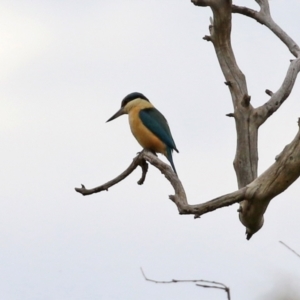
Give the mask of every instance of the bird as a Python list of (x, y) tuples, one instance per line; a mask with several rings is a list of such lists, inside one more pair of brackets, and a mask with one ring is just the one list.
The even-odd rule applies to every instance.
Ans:
[(166, 157), (170, 163), (174, 172), (177, 176), (177, 172), (173, 160), (172, 153), (174, 149), (178, 153), (179, 153), (172, 136), (167, 120), (151, 103), (148, 98), (141, 93), (137, 92), (134, 92), (129, 94), (122, 100), (120, 109), (110, 118), (105, 122), (109, 122), (124, 114), (128, 114), (129, 118), (129, 122), (132, 134), (143, 148), (152, 152), (155, 154), (160, 153)]

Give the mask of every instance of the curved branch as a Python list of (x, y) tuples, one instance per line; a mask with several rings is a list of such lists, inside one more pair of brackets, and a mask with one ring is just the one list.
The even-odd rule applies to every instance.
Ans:
[[(262, 227), (264, 220), (263, 216), (271, 200), (284, 191), (300, 176), (300, 128), (298, 131), (293, 141), (285, 147), (281, 153), (275, 158), (275, 163), (271, 165), (268, 169), (247, 186), (247, 189), (245, 193), (245, 197), (248, 201), (241, 202), (240, 212), (239, 216), (241, 221), (247, 228), (246, 234), (248, 239)], [(298, 121), (298, 127), (300, 124), (300, 118)]]
[(103, 191), (108, 191), (108, 187), (109, 188), (123, 180), (135, 170), (140, 165), (142, 169), (142, 176), (138, 183), (139, 184), (143, 184), (144, 180), (145, 180), (148, 169), (147, 161), (161, 171), (172, 185), (176, 194), (169, 197), (176, 200), (180, 207), (184, 207), (188, 205), (186, 195), (182, 184), (178, 177), (169, 165), (163, 162), (155, 155), (151, 152), (147, 150), (143, 150), (133, 161), (125, 171), (115, 178), (100, 186), (90, 189), (86, 189), (84, 185), (80, 188), (75, 188), (75, 190), (85, 196)]
[[(157, 168), (164, 174), (175, 190), (175, 194), (169, 197), (176, 205), (180, 214), (192, 214), (197, 218), (204, 214), (222, 207), (231, 205), (240, 201), (239, 216), (241, 221), (247, 228), (247, 239), (250, 239), (252, 235), (262, 227), (263, 223), (263, 215), (270, 201), (289, 187), (300, 175), (300, 129), (299, 128), (294, 140), (284, 148), (282, 152), (277, 156), (274, 164), (252, 182), (244, 187), (232, 193), (221, 196), (205, 203), (194, 205), (189, 205), (186, 196), (182, 183), (173, 171), (171, 167), (160, 160), (152, 153), (146, 150), (142, 151), (134, 160), (130, 166), (120, 175), (116, 178), (103, 185), (92, 189), (78, 188), (74, 189), (83, 195), (88, 195), (105, 190), (124, 179), (139, 165), (148, 162)], [(300, 120), (299, 118), (298, 125), (300, 127)], [(147, 168), (142, 171), (145, 172)]]
[(160, 281), (151, 279), (147, 277), (146, 276), (142, 268), (141, 267), (141, 272), (145, 280), (150, 282), (157, 283), (165, 284), (176, 283), (196, 283), (196, 286), (207, 288), (211, 288), (220, 289), (225, 291), (227, 295), (227, 299), (229, 300), (231, 299), (230, 294), (230, 288), (224, 284), (219, 282), (214, 281), (210, 281), (201, 279), (197, 280), (198, 279), (186, 280), (182, 280), (174, 279), (167, 281)]
[(186, 194), (183, 186), (180, 180), (169, 165), (163, 162), (151, 152), (144, 149), (133, 161), (127, 169), (118, 176), (104, 184), (87, 190), (83, 184), (81, 188), (75, 188), (76, 191), (84, 196), (89, 195), (103, 191), (108, 191), (109, 188), (123, 180), (135, 170), (139, 166), (141, 166), (143, 171), (141, 179), (137, 182), (141, 185), (144, 181), (148, 168), (147, 161), (162, 172), (174, 189), (175, 194), (168, 196), (176, 205), (180, 214), (194, 214), (196, 219), (197, 218), (204, 214), (226, 206), (228, 206), (238, 202), (244, 199), (246, 188), (241, 189), (232, 193), (224, 195), (202, 204), (194, 205), (188, 205)]
[(232, 5), (232, 13), (238, 13), (249, 17), (254, 19), (261, 24), (263, 24), (264, 26), (263, 19), (262, 21), (261, 16), (258, 12), (258, 11), (251, 9), (247, 7), (240, 6), (234, 5)]
[(100, 186), (90, 189), (86, 189), (84, 185), (82, 184), (81, 183), (81, 188), (75, 188), (75, 192), (76, 191), (84, 196), (89, 195), (103, 191), (108, 191), (108, 187), (109, 188), (118, 183), (124, 179), (129, 175), (139, 166), (141, 166), (142, 170), (142, 174), (141, 178), (138, 182), (139, 185), (143, 184), (145, 180), (148, 169), (148, 165), (143, 157), (143, 152), (142, 152), (136, 157), (135, 157), (133, 161), (125, 171), (115, 178)]
[[(118, 176), (104, 184), (87, 190), (83, 184), (81, 188), (75, 188), (76, 191), (84, 196), (89, 195), (103, 191), (108, 191), (109, 188), (123, 180), (135, 170), (139, 166), (145, 166), (148, 162), (161, 171), (174, 189), (175, 194), (169, 196), (169, 199), (173, 201), (176, 205), (180, 214), (191, 214), (198, 218), (202, 215), (220, 208), (234, 204), (243, 200), (245, 196), (246, 188), (243, 188), (232, 193), (224, 195), (201, 204), (193, 205), (188, 205), (186, 194), (183, 186), (180, 180), (169, 165), (163, 162), (151, 152), (144, 149), (133, 161), (127, 169)], [(145, 178), (148, 167), (143, 170), (142, 179)], [(141, 180), (139, 180), (137, 184), (141, 184)]]
[[(171, 167), (161, 161), (152, 153), (146, 150), (141, 152), (124, 172), (114, 179), (98, 187), (91, 189), (83, 187), (74, 189), (83, 195), (88, 195), (105, 190), (124, 179), (135, 170), (138, 165), (142, 166), (143, 175), (137, 184), (143, 184), (147, 171), (147, 161), (161, 171), (174, 188), (175, 194), (168, 197), (176, 204), (180, 214), (192, 214), (197, 218), (206, 213), (235, 203), (240, 202), (239, 215), (241, 221), (247, 229), (247, 240), (262, 227), (264, 213), (270, 201), (290, 186), (300, 175), (300, 133), (299, 129), (294, 140), (286, 146), (273, 165), (257, 178), (257, 134), (259, 126), (273, 113), (274, 113), (289, 95), (293, 87), (300, 68), (300, 57), (292, 62), (285, 79), (279, 90), (275, 93), (267, 91), (271, 98), (264, 106), (254, 109), (250, 103), (245, 77), (236, 63), (230, 40), (231, 28), (231, 19), (232, 5), (230, 0), (193, 0), (194, 4), (201, 6), (211, 6), (214, 16), (209, 28), (211, 36), (205, 38), (213, 43), (219, 62), (231, 94), (234, 107), (234, 113), (228, 114), (236, 120), (237, 138), (237, 150), (234, 165), (237, 174), (239, 190), (219, 197), (207, 202), (195, 205), (189, 205), (182, 183), (173, 171)], [(248, 15), (255, 16), (259, 15), (264, 24), (268, 24), (272, 21), (267, 0), (256, 0), (261, 7), (260, 12), (247, 11)], [(295, 55), (298, 55), (298, 48), (291, 45), (292, 41), (284, 32), (283, 36), (290, 50), (296, 49)], [(276, 26), (274, 30), (280, 35), (280, 30)], [(242, 10), (246, 13), (246, 7)]]
[(200, 216), (204, 214), (215, 210), (224, 207), (229, 206), (233, 204), (237, 203), (245, 199), (245, 195), (247, 190), (246, 186), (242, 188), (229, 194), (226, 194), (211, 200), (204, 203), (192, 205), (182, 205), (182, 203), (176, 197), (172, 196), (169, 197), (177, 206), (180, 214), (194, 214), (196, 219), (197, 218), (201, 217)]
[[(85, 196), (100, 192), (105, 190), (106, 192), (112, 186), (118, 183), (123, 180), (129, 175), (140, 165), (142, 168), (143, 173), (141, 178), (138, 182), (138, 184), (142, 184), (144, 182), (148, 168), (147, 161), (161, 171), (174, 188), (175, 194), (168, 197), (178, 205), (179, 213), (185, 213), (185, 208), (189, 206), (187, 202), (187, 199), (184, 188), (181, 182), (170, 166), (163, 162), (155, 155), (151, 151), (143, 150), (133, 161), (127, 169), (122, 173), (114, 179), (104, 184), (94, 188), (90, 189), (86, 189), (83, 184), (81, 188), (75, 188), (75, 190)], [(223, 206), (222, 205), (218, 207), (213, 206), (213, 209), (209, 210), (210, 211), (218, 208)], [(188, 213), (193, 214), (193, 211)]]
[(279, 109), (279, 108), (289, 96), (293, 88), (296, 81), (297, 76), (300, 71), (300, 57), (290, 62), (289, 68), (282, 84), (278, 91), (274, 93), (268, 93), (272, 96), (263, 106), (258, 107), (254, 110), (254, 114), (256, 117), (256, 122), (257, 126), (261, 125), (275, 112)]
[[(267, 190), (272, 183), (269, 179), (271, 178), (276, 181), (273, 174), (269, 174), (269, 178), (265, 176), (257, 178), (258, 155), (257, 144), (258, 130), (260, 125), (264, 123), (269, 116), (276, 111), (289, 95), (293, 87), (300, 68), (300, 48), (273, 20), (271, 16), (268, 0), (255, 0), (260, 7), (260, 12), (244, 7), (233, 5), (231, 0), (215, 0), (207, 1), (195, 0), (193, 3), (200, 6), (210, 6), (213, 12), (214, 19), (209, 29), (212, 36), (205, 36), (204, 39), (213, 43), (221, 69), (226, 79), (226, 84), (229, 88), (231, 95), (234, 108), (234, 112), (228, 115), (234, 117), (236, 123), (237, 137), (237, 148), (234, 163), (234, 167), (238, 181), (238, 186), (240, 190), (233, 193), (240, 203), (239, 216), (241, 221), (246, 228), (247, 237), (248, 239), (263, 226), (263, 215), (271, 199), (275, 197), (254, 197), (249, 194), (253, 187), (254, 182)], [(282, 85), (276, 93), (266, 91), (271, 97), (265, 105), (254, 109), (250, 103), (250, 97), (247, 91), (247, 86), (245, 77), (237, 65), (231, 45), (230, 37), (231, 33), (231, 16), (233, 12), (243, 14), (256, 20), (267, 27), (284, 42), (290, 51), (297, 59), (291, 63), (290, 67)], [(255, 185), (255, 192), (260, 191), (265, 196), (266, 191), (263, 191)], [(240, 197), (245, 192), (245, 201), (240, 201)], [(230, 202), (233, 195), (229, 194)], [(275, 194), (277, 195), (282, 192), (276, 191)], [(200, 204), (197, 208), (199, 208), (204, 204)], [(285, 184), (286, 188), (290, 184)], [(246, 191), (242, 188), (246, 186)]]
[[(270, 201), (289, 187), (300, 175), (300, 128), (298, 131), (293, 141), (285, 147), (281, 153), (276, 157), (276, 161), (263, 173), (252, 182), (246, 186), (234, 192), (201, 204), (181, 206), (177, 201), (172, 199), (177, 206), (181, 214), (193, 214), (198, 217), (210, 211), (239, 202), (241, 202), (241, 206), (239, 210), (241, 222), (247, 227), (247, 239), (250, 239), (253, 234), (260, 229), (263, 224), (263, 215)], [(300, 118), (297, 124), (300, 125)], [(248, 223), (250, 219), (252, 222)]]
[(254, 19), (261, 24), (265, 25), (268, 28), (286, 45), (291, 53), (296, 57), (300, 57), (300, 49), (296, 42), (283, 30), (277, 24), (272, 18), (270, 12), (268, 1), (262, 0), (256, 0), (260, 7), (260, 11), (259, 12), (249, 8), (235, 5), (232, 5), (232, 12), (242, 14), (249, 17)]

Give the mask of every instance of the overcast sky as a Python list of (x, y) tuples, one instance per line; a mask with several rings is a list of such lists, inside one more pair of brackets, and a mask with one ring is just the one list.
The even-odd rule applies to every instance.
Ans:
[[(140, 176), (140, 169), (107, 192), (84, 197), (74, 191), (82, 182), (88, 188), (102, 184), (120, 174), (131, 162), (140, 147), (131, 134), (126, 115), (106, 125), (106, 120), (118, 110), (122, 99), (129, 93), (136, 91), (144, 93), (167, 118), (180, 154), (174, 153), (174, 162), (187, 194), (189, 203), (200, 203), (237, 189), (237, 183), (232, 164), (235, 153), (236, 141), (234, 120), (224, 115), (233, 111), (230, 95), (216, 58), (212, 44), (201, 39), (208, 32), (210, 9), (196, 7), (187, 0), (142, 1), (134, 0), (99, 1), (43, 0), (0, 0), (0, 136), (1, 140), (0, 161), (1, 202), (0, 219), (0, 298), (6, 300), (105, 300), (226, 299), (224, 291), (196, 287), (192, 284), (157, 285), (144, 280), (140, 272), (141, 266), (148, 277), (159, 280), (182, 279), (204, 279), (222, 282), (231, 288), (232, 299), (254, 300), (300, 298), (300, 259), (278, 242), (283, 241), (300, 253), (300, 181), (296, 182), (284, 193), (272, 201), (265, 215), (265, 226), (248, 241), (244, 238), (245, 229), (238, 220), (237, 205), (215, 211), (195, 220), (190, 216), (179, 216), (176, 206), (167, 198), (174, 190), (157, 169), (150, 167), (145, 184), (141, 186), (135, 184)], [(238, 64), (246, 76), (253, 106), (259, 106), (269, 99), (264, 90), (277, 91), (293, 57), (285, 46), (267, 29), (255, 21), (242, 16), (233, 15), (232, 42)], [(300, 85), (298, 81), (289, 99), (261, 128), (259, 138), (259, 174), (273, 163), (275, 157), (295, 136), (300, 115)], [(300, 0), (272, 0), (271, 5), (273, 18), (300, 44)], [(234, 3), (257, 8), (254, 1), (245, 0)]]

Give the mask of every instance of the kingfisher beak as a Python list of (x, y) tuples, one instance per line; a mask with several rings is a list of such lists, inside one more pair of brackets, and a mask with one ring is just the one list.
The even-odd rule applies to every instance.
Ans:
[(124, 108), (122, 106), (113, 116), (106, 121), (107, 122), (109, 122), (124, 114), (125, 114)]

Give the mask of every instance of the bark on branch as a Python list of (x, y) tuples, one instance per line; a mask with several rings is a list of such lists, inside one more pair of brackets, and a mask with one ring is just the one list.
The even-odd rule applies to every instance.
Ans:
[(241, 221), (244, 222), (244, 215), (248, 223), (247, 217), (251, 215), (254, 221), (252, 225), (253, 232), (247, 233), (248, 240), (254, 232), (260, 229), (263, 223), (263, 215), (270, 201), (289, 187), (300, 175), (300, 128), (293, 141), (285, 147), (281, 153), (277, 156), (274, 164), (262, 174), (252, 182), (246, 186), (234, 192), (216, 198), (204, 203), (189, 206), (184, 188), (180, 180), (173, 171), (170, 166), (161, 161), (157, 156), (150, 152), (145, 150), (139, 154), (125, 171), (114, 179), (98, 187), (91, 189), (87, 189), (83, 186), (80, 188), (75, 188), (75, 190), (83, 195), (88, 195), (106, 190), (110, 187), (124, 179), (135, 169), (140, 165), (144, 165), (146, 161), (160, 170), (165, 176), (174, 189), (175, 194), (168, 197), (176, 204), (180, 214), (190, 214), (197, 218), (204, 214), (229, 205), (243, 201), (240, 209)]
[(81, 188), (75, 188), (76, 191), (80, 193), (84, 196), (89, 195), (103, 191), (108, 191), (109, 188), (118, 183), (124, 179), (128, 176), (139, 166), (142, 168), (142, 175), (140, 179), (137, 183), (140, 185), (144, 183), (148, 169), (148, 166), (141, 154), (137, 156), (125, 171), (115, 178), (100, 186), (90, 189), (86, 189), (84, 185), (82, 183)]
[(286, 45), (291, 53), (297, 58), (300, 56), (300, 49), (296, 42), (283, 30), (274, 21), (271, 16), (269, 5), (267, 0), (260, 1), (256, 0), (260, 7), (260, 12), (246, 7), (236, 6), (238, 5), (232, 5), (232, 12), (242, 14), (249, 17), (254, 19), (261, 24), (265, 25), (268, 28)]
[[(245, 197), (246, 201), (241, 202), (240, 211), (240, 220), (247, 228), (251, 228), (251, 231), (246, 231), (248, 240), (254, 233), (260, 229), (264, 221), (263, 215), (266, 210), (268, 205), (273, 198), (287, 189), (300, 175), (300, 129), (298, 128), (298, 132), (292, 142), (286, 146), (280, 154), (276, 158), (275, 163), (268, 168), (268, 169), (252, 182), (247, 185), (247, 189), (245, 193)], [(300, 118), (298, 121), (298, 127), (300, 124)], [(250, 223), (252, 219), (254, 223)]]
[[(147, 162), (159, 169), (174, 188), (174, 195), (168, 196), (176, 205), (180, 214), (192, 214), (196, 219), (204, 214), (235, 203), (240, 203), (239, 216), (242, 223), (246, 228), (247, 240), (260, 229), (264, 221), (263, 216), (271, 200), (289, 187), (300, 175), (300, 129), (292, 142), (284, 148), (272, 166), (257, 178), (258, 153), (257, 146), (258, 129), (280, 106), (290, 94), (300, 70), (300, 50), (298, 46), (271, 18), (268, 0), (256, 0), (260, 7), (260, 12), (248, 8), (232, 5), (232, 0), (191, 0), (195, 5), (204, 7), (209, 6), (214, 14), (209, 27), (210, 36), (204, 36), (205, 40), (212, 42), (222, 71), (224, 75), (226, 84), (231, 94), (234, 112), (227, 115), (235, 119), (237, 138), (237, 146), (234, 165), (238, 183), (238, 190), (211, 200), (207, 202), (189, 206), (182, 183), (173, 171), (170, 166), (162, 162), (152, 153), (146, 150), (141, 152), (124, 172), (111, 181), (92, 189), (87, 189), (83, 186), (74, 190), (84, 195), (88, 195), (106, 190), (124, 179), (135, 170), (138, 166), (142, 166), (142, 177), (137, 184), (142, 184), (146, 177), (148, 167)], [(265, 91), (271, 98), (263, 105), (254, 109), (250, 102), (251, 98), (248, 93), (246, 79), (237, 64), (231, 44), (231, 20), (232, 12), (243, 14), (256, 20), (270, 29), (284, 42), (296, 58), (290, 65), (286, 76), (280, 88), (274, 93), (268, 90)]]
[[(232, 1), (228, 0), (213, 0), (214, 4), (210, 6), (213, 13), (213, 21), (209, 28), (210, 32), (210, 39), (213, 45), (222, 71), (226, 80), (231, 95), (234, 111), (233, 115), (235, 120), (237, 136), (237, 146), (235, 158), (233, 163), (237, 178), (239, 189), (243, 188), (257, 177), (258, 159), (258, 150), (257, 146), (258, 128), (254, 121), (255, 117), (253, 108), (250, 102), (251, 98), (248, 93), (246, 79), (244, 75), (238, 66), (234, 54), (231, 43), (231, 28), (232, 6)], [(243, 223), (246, 227), (248, 232), (255, 232), (257, 228), (261, 226), (261, 218), (256, 218), (256, 223), (251, 213), (241, 217)], [(240, 209), (240, 215), (243, 215), (245, 210)], [(194, 4), (199, 5), (199, 1), (193, 1)]]
[[(209, 1), (191, 0), (195, 5), (202, 6), (208, 6), (212, 9), (213, 15), (213, 21), (209, 28), (211, 35), (204, 38), (213, 43), (220, 66), (225, 78), (231, 94), (234, 109), (234, 113), (229, 115), (235, 117), (237, 136), (237, 147), (234, 165), (240, 191), (243, 187), (247, 186), (247, 192), (253, 188), (252, 181), (256, 188), (257, 181), (267, 177), (265, 175), (259, 179), (255, 180), (257, 176), (258, 156), (257, 141), (259, 127), (276, 111), (287, 98), (291, 92), (300, 69), (300, 49), (293, 39), (277, 25), (271, 17), (269, 4), (268, 0), (255, 0), (260, 7), (260, 11), (233, 5), (231, 0), (213, 0)], [(231, 33), (231, 16), (232, 12), (239, 13), (254, 19), (268, 28), (287, 46), (290, 51), (297, 59), (291, 62), (289, 69), (281, 87), (274, 93), (267, 90), (267, 92), (271, 97), (263, 106), (254, 109), (250, 103), (251, 98), (248, 94), (246, 81), (245, 77), (237, 65), (231, 45), (230, 37)], [(252, 200), (250, 196), (245, 194), (245, 201), (240, 202), (239, 216), (241, 221), (246, 227), (247, 238), (260, 229), (263, 223), (263, 215), (271, 197), (265, 195), (266, 189), (263, 197)], [(267, 173), (270, 178), (275, 177)], [(270, 190), (267, 194), (271, 194)]]
[(282, 84), (276, 93), (271, 93), (271, 97), (266, 103), (259, 107), (255, 108), (254, 113), (256, 120), (256, 124), (258, 127), (262, 125), (274, 112), (276, 112), (288, 97), (292, 90), (296, 81), (297, 76), (300, 71), (300, 57), (291, 62), (286, 75)]

